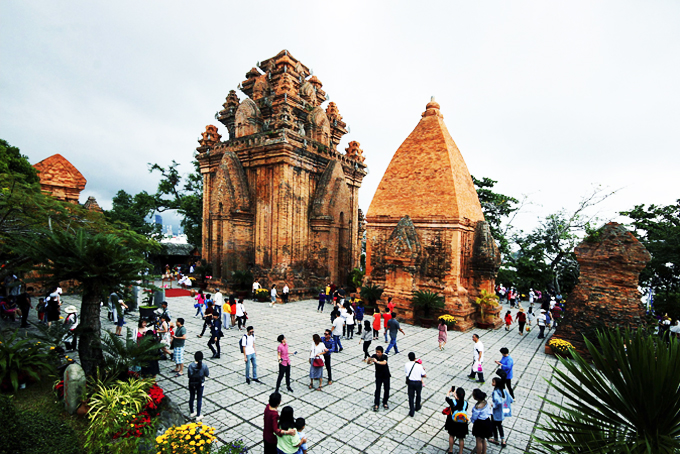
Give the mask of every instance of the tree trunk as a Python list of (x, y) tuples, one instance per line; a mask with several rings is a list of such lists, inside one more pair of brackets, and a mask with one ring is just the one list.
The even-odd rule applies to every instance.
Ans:
[(79, 353), (81, 364), (87, 376), (89, 376), (95, 373), (97, 368), (103, 361), (103, 354), (101, 346), (100, 302), (103, 292), (96, 288), (86, 287), (83, 289), (81, 310)]

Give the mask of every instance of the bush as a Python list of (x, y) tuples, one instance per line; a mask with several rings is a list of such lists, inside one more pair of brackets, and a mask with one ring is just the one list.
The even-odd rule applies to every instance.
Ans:
[(17, 340), (17, 336), (18, 330), (15, 330), (9, 338), (5, 338), (0, 332), (0, 387), (4, 390), (10, 390), (17, 391), (20, 383), (25, 383), (31, 380), (36, 381), (40, 379), (41, 372), (54, 372), (55, 368), (49, 351), (42, 342), (31, 339), (25, 339)]
[(223, 445), (219, 449), (212, 451), (216, 454), (246, 454), (249, 452), (245, 445), (244, 441), (241, 439), (235, 440), (227, 444)]
[(597, 333), (599, 347), (584, 337), (592, 365), (576, 351), (571, 351), (571, 359), (558, 357), (561, 367), (553, 367), (553, 377), (549, 383), (552, 388), (548, 395), (556, 393), (558, 402), (547, 401), (557, 408), (557, 413), (548, 413), (549, 423), (539, 426), (540, 438), (533, 436), (539, 444), (536, 450), (543, 453), (599, 453), (603, 454), (634, 453), (638, 454), (676, 453), (680, 451), (680, 400), (676, 397), (680, 384), (680, 342), (674, 339), (667, 343), (641, 330), (635, 332), (611, 330)]
[(80, 453), (80, 446), (76, 435), (72, 428), (58, 419), (35, 412), (17, 412), (10, 398), (0, 395), (0, 447), (0, 454), (51, 454), (55, 453), (66, 454), (75, 454)]

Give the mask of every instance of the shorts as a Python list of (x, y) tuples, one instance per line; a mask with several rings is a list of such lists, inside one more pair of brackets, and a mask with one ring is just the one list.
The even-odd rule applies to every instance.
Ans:
[(183, 364), (183, 355), (185, 347), (175, 347), (173, 350), (173, 354), (174, 360), (176, 364)]
[(121, 327), (123, 327), (125, 323), (124, 321), (124, 317), (122, 316), (118, 316), (116, 324), (116, 326)]

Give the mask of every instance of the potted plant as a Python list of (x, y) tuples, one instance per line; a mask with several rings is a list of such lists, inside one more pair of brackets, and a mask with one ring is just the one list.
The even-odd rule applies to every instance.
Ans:
[(236, 296), (240, 298), (245, 298), (248, 294), (253, 282), (253, 274), (249, 271), (232, 271), (232, 278)]
[(156, 305), (146, 305), (142, 306), (139, 306), (140, 319), (152, 319), (154, 316), (154, 311), (158, 309)]
[(384, 291), (383, 289), (376, 285), (372, 284), (368, 284), (360, 288), (360, 296), (364, 299), (368, 301), (368, 307), (372, 308), (376, 306), (376, 302), (380, 299)]
[(456, 323), (456, 318), (449, 314), (444, 314), (438, 318), (439, 321), (443, 321), (446, 325), (447, 326), (447, 330), (450, 330)]
[(259, 302), (269, 302), (270, 300), (270, 291), (266, 289), (261, 288), (256, 290), (255, 295), (255, 299)]
[(480, 307), (480, 321), (476, 323), (479, 328), (486, 329), (493, 328), (494, 326), (495, 319), (498, 315), (500, 308), (498, 301), (499, 300), (498, 296), (485, 290), (482, 290), (479, 297), (475, 298), (475, 303)]
[(433, 318), (430, 317), (434, 311), (445, 307), (445, 300), (443, 296), (441, 296), (434, 292), (426, 291), (416, 291), (413, 295), (413, 304), (415, 309), (421, 309), (423, 314), (420, 320), (421, 326), (428, 328), (432, 326)]

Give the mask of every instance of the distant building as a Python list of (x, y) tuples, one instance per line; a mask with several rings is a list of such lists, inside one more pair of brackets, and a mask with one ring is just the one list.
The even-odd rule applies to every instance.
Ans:
[[(85, 188), (87, 181), (83, 175), (65, 158), (59, 154), (55, 154), (33, 165), (37, 171), (42, 191), (51, 195), (56, 199), (76, 204), (78, 204), (81, 191)], [(89, 196), (87, 200), (83, 206), (87, 209), (92, 211), (103, 212), (96, 200), (93, 196)]]
[(161, 215), (160, 214), (156, 214), (154, 218), (156, 224), (163, 226), (163, 220)]

